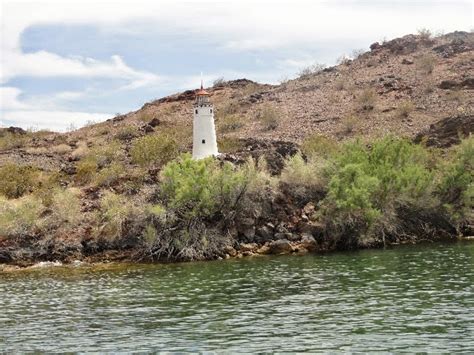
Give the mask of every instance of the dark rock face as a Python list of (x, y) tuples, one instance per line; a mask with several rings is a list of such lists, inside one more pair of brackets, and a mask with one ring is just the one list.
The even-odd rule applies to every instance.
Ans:
[(439, 84), (439, 88), (444, 89), (474, 89), (474, 78), (467, 78), (462, 81), (458, 82), (454, 80), (444, 80)]
[(153, 118), (148, 124), (149, 126), (154, 127), (158, 126), (162, 123), (161, 122), (158, 118)]
[(474, 37), (474, 35), (466, 32), (459, 32), (457, 31), (449, 36), (453, 38), (450, 43), (444, 44), (433, 48), (434, 53), (435, 52), (444, 58), (449, 58), (461, 53), (471, 50), (473, 47), (472, 40), (469, 36)]
[(408, 65), (412, 65), (414, 63), (413, 61), (406, 58), (405, 57), (402, 61), (402, 64)]
[(462, 137), (466, 137), (474, 132), (474, 115), (468, 115), (466, 116), (458, 116), (446, 118), (430, 126), (429, 130), (419, 134), (415, 137), (414, 142), (419, 143), (425, 139), (428, 146), (445, 147), (449, 147), (456, 144), (459, 144)]
[(220, 157), (221, 160), (231, 162), (235, 164), (241, 164), (245, 162), (246, 158), (250, 156), (256, 160), (258, 160), (261, 156), (265, 156), (268, 166), (269, 172), (274, 175), (280, 174), (284, 166), (284, 162), (285, 158), (292, 156), (298, 152), (298, 145), (294, 143), (285, 141), (281, 141), (259, 140), (250, 138), (241, 140), (243, 147), (242, 149), (232, 154), (222, 154)]
[(23, 129), (19, 127), (12, 127), (12, 126), (8, 128), (7, 127), (6, 131), (13, 134), (21, 135), (25, 135), (27, 132)]

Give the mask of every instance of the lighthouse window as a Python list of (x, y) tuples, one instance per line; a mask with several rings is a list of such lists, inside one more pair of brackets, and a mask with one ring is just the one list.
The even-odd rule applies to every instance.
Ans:
[(196, 108), (195, 113), (198, 114), (198, 110)]
[(205, 144), (205, 139), (203, 139), (202, 142), (202, 144)]
[(212, 109), (210, 109), (210, 113), (212, 114)]

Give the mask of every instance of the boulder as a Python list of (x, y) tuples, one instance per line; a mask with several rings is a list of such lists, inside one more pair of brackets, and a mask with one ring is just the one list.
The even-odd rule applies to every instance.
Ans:
[(148, 124), (149, 126), (154, 127), (158, 126), (162, 123), (161, 122), (158, 118), (153, 118)]
[(402, 64), (407, 65), (412, 65), (414, 62), (412, 60), (405, 58), (402, 60)]
[(266, 225), (259, 228), (258, 227), (257, 233), (261, 240), (266, 241), (273, 239), (273, 229)]
[(280, 239), (272, 242), (269, 245), (269, 253), (272, 254), (287, 254), (292, 252), (293, 248), (289, 240), (284, 239)]
[(247, 252), (254, 252), (258, 249), (258, 245), (255, 243), (241, 243), (240, 246), (240, 251), (244, 253)]
[(231, 257), (235, 257), (237, 254), (237, 253), (236, 249), (231, 246), (227, 246), (224, 248), (224, 252)]
[(302, 235), (301, 240), (301, 246), (309, 251), (313, 251), (317, 250), (317, 243), (315, 239), (311, 234), (306, 233)]

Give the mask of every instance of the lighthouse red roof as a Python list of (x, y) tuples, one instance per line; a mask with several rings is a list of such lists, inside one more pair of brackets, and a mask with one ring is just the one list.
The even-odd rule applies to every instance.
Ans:
[(206, 96), (211, 95), (206, 91), (204, 90), (203, 86), (203, 82), (201, 79), (201, 86), (199, 91), (197, 91), (196, 95), (199, 96)]

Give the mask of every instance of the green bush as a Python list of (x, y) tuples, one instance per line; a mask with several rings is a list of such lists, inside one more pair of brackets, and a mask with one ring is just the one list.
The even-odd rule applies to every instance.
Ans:
[[(353, 235), (359, 232), (361, 236), (379, 237), (386, 230), (393, 230), (398, 208), (406, 208), (416, 210), (426, 210), (436, 206), (437, 200), (432, 196), (434, 173), (429, 169), (430, 161), (430, 154), (421, 146), (415, 145), (406, 140), (389, 137), (372, 142), (370, 149), (359, 141), (347, 143), (343, 146), (341, 151), (335, 158), (334, 164), (328, 171), (329, 180), (328, 193), (321, 205), (321, 214), (328, 223), (338, 230), (345, 230), (356, 227), (357, 231), (352, 230)], [(417, 218), (414, 211), (413, 218)]]
[(1, 167), (0, 168), (0, 194), (8, 198), (18, 198), (22, 196), (26, 193), (32, 192), (37, 186), (37, 181), (38, 173), (36, 169), (30, 167), (20, 166), (13, 163), (8, 163)]
[(161, 165), (165, 164), (176, 157), (178, 154), (178, 144), (172, 137), (162, 134), (156, 134), (142, 137), (134, 140), (131, 150), (132, 161), (137, 164), (144, 167), (155, 165)]
[(441, 178), (437, 191), (442, 201), (448, 209), (454, 220), (461, 221), (471, 214), (474, 207), (474, 179), (473, 175), (474, 167), (474, 137), (470, 137), (463, 140), (460, 145), (454, 148), (450, 155), (449, 160), (440, 166)]
[(104, 186), (109, 187), (115, 184), (121, 177), (125, 173), (125, 168), (123, 164), (114, 162), (109, 165), (110, 166), (105, 167), (95, 174), (94, 181), (94, 185), (100, 186)]
[(164, 168), (161, 174), (162, 180), (162, 190), (166, 197), (169, 207), (178, 211), (182, 214), (188, 217), (209, 217), (219, 212), (234, 207), (238, 202), (248, 183), (248, 181), (243, 171), (234, 167), (231, 163), (226, 163), (220, 168), (218, 162), (212, 158), (198, 160), (194, 160), (189, 154), (185, 154), (179, 160), (168, 163)]

